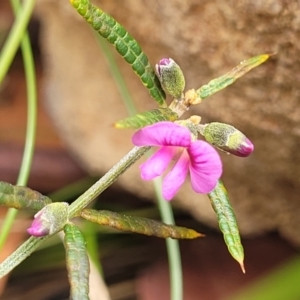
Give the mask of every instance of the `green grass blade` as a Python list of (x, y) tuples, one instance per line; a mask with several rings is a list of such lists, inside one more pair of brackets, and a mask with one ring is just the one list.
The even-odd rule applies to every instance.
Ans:
[(25, 0), (23, 6), (22, 10), (17, 14), (15, 21), (7, 39), (0, 53), (0, 84), (1, 84), (11, 64), (22, 39), (33, 10), (36, 0)]
[[(21, 44), (21, 48), (23, 57), (25, 72), (27, 91), (27, 122), (25, 146), (20, 170), (16, 185), (26, 185), (27, 183), (31, 167), (35, 143), (37, 116), (37, 104), (36, 81), (34, 62), (33, 55), (28, 33), (25, 30), (35, 2), (31, 0), (24, 2), (23, 10), (20, 11), (20, 4), (19, 0), (11, 0), (11, 4), (14, 12), (17, 15), (15, 25), (11, 32), (11, 40), (9, 37), (0, 57), (0, 84), (2, 80), (1, 76), (5, 75), (8, 68), (14, 55), (20, 40), (22, 37)], [(5, 217), (0, 235), (0, 249), (1, 249), (8, 235), (13, 222), (15, 219), (18, 211), (12, 208), (8, 212)]]
[[(171, 300), (183, 300), (183, 274), (182, 269), (180, 249), (178, 240), (167, 238), (166, 243), (169, 265), (169, 270), (171, 294)], [(162, 189), (162, 185), (161, 178), (155, 178), (154, 183), (155, 191), (158, 202), (158, 206), (162, 219), (163, 223), (175, 225), (174, 214), (170, 203), (163, 198), (161, 193)]]

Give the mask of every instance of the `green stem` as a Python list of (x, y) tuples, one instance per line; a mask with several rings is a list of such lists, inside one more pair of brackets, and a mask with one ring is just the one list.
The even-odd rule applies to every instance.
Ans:
[[(83, 194), (79, 197), (70, 205), (70, 209), (69, 214), (70, 219), (78, 215), (83, 208), (84, 208), (91, 202), (109, 186), (134, 163), (144, 154), (151, 148), (149, 147), (135, 147), (128, 153), (101, 178)], [(0, 265), (0, 278), (4, 276), (12, 270), (26, 258), (51, 236), (46, 236), (42, 238), (31, 237), (26, 241), (10, 256), (3, 261)]]
[(118, 89), (121, 96), (124, 104), (129, 115), (131, 116), (137, 114), (137, 111), (133, 102), (132, 97), (129, 91), (122, 75), (119, 68), (106, 40), (105, 40), (100, 36), (95, 34), (96, 38), (101, 49), (104, 55), (108, 65), (109, 69)]
[(96, 182), (96, 181), (95, 177), (87, 176), (86, 178), (80, 179), (57, 190), (47, 195), (52, 201), (53, 202), (58, 202), (62, 201), (67, 202), (74, 199), (80, 195), (92, 185)]
[[(25, 30), (21, 43), (21, 48), (23, 57), (27, 89), (28, 108), (27, 111), (27, 126), (26, 133), (25, 146), (20, 170), (19, 175), (17, 181), (17, 185), (26, 185), (28, 180), (29, 175), (32, 163), (35, 141), (36, 130), (37, 110), (36, 82), (34, 61), (29, 37), (27, 32)], [(11, 228), (17, 214), (18, 210), (11, 208), (8, 212), (4, 220), (0, 235), (0, 249), (2, 248), (6, 240)], [(16, 19), (20, 19), (20, 14), (25, 14), (25, 6), (24, 8), (24, 12), (20, 12), (20, 5), (19, 0), (11, 0), (11, 3), (13, 10), (16, 15)], [(2, 59), (5, 58), (3, 53)], [(1, 73), (0, 75), (0, 82), (1, 80)]]
[(28, 239), (15, 251), (0, 264), (0, 279), (11, 271), (24, 260), (39, 247), (42, 243), (46, 241), (50, 236), (44, 236), (46, 237), (37, 238), (32, 236)]
[[(31, 16), (36, 0), (25, 0), (24, 3), (23, 8), (18, 12), (14, 23), (7, 39), (0, 53), (0, 85), (3, 80), (11, 64), (17, 50), (20, 44), (20, 42), (23, 37), (26, 30), (27, 25)], [(19, 8), (13, 10), (16, 12)], [(17, 6), (20, 6), (18, 1)], [(12, 3), (13, 7), (15, 4)]]
[(101, 253), (99, 253), (99, 249), (97, 241), (97, 231), (99, 227), (96, 223), (88, 222), (86, 222), (85, 225), (84, 230), (83, 232), (85, 237), (87, 250), (89, 254), (90, 258), (95, 266), (101, 277), (104, 277), (103, 269), (99, 259), (99, 254), (101, 257)]
[[(167, 250), (169, 262), (170, 285), (171, 289), (171, 300), (183, 300), (183, 276), (182, 271), (181, 258), (179, 244), (178, 240), (168, 238), (166, 241)], [(161, 179), (157, 177), (154, 182), (155, 189), (158, 201), (158, 205), (163, 222), (171, 225), (175, 225), (175, 222), (173, 213), (172, 208), (169, 202), (164, 199), (161, 194), (162, 187), (161, 186)]]
[(89, 204), (118, 178), (122, 174), (134, 163), (148, 151), (152, 147), (135, 147), (126, 155), (114, 166), (98, 181), (75, 201), (70, 205), (69, 215), (70, 219), (76, 216), (78, 216), (82, 209), (83, 209)]

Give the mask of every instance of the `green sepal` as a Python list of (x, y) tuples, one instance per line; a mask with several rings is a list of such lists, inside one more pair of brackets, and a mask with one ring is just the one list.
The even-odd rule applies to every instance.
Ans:
[(231, 255), (240, 265), (243, 272), (245, 273), (244, 264), (244, 251), (242, 246), (238, 227), (235, 215), (232, 207), (229, 201), (228, 195), (223, 183), (219, 180), (217, 185), (213, 191), (208, 194), (212, 207), (216, 213), (220, 229), (223, 234), (225, 242)]
[(0, 181), (0, 204), (9, 207), (19, 209), (31, 209), (35, 211), (38, 211), (48, 204), (52, 203), (51, 199), (43, 195), (38, 192), (26, 187), (20, 186), (15, 186), (9, 183), (4, 182)]
[(157, 101), (160, 106), (166, 107), (166, 103), (165, 100), (166, 96), (157, 77), (153, 68), (150, 64), (148, 58), (145, 54), (136, 40), (115, 20), (109, 15), (104, 12), (99, 8), (90, 3), (88, 0), (70, 0), (71, 4), (86, 21), (104, 38), (115, 47), (119, 54), (124, 58), (126, 62), (130, 64), (133, 70), (137, 75), (149, 91), (150, 95)]
[(128, 118), (119, 121), (114, 124), (115, 127), (120, 129), (131, 128), (138, 129), (143, 127), (149, 125), (162, 121), (172, 121), (172, 122), (178, 119), (178, 115), (170, 109), (168, 108), (158, 108), (160, 109), (156, 109), (149, 111), (144, 112)]
[(90, 269), (88, 256), (86, 248), (86, 243), (84, 237), (78, 227), (72, 223), (69, 223), (64, 226), (64, 231), (65, 235), (64, 240), (64, 244), (66, 251), (66, 261), (68, 272), (68, 276), (71, 287), (70, 298), (73, 300), (89, 300), (89, 273)]
[(207, 84), (201, 87), (196, 91), (201, 99), (204, 99), (221, 90), (232, 84), (234, 82), (239, 78), (254, 68), (265, 62), (271, 55), (266, 54), (262, 54), (243, 61), (229, 72), (222, 76), (212, 80)]
[(177, 226), (170, 225), (157, 221), (145, 218), (135, 216), (131, 216), (120, 214), (105, 210), (101, 210), (85, 209), (81, 212), (80, 216), (85, 219), (89, 221), (103, 225), (109, 226), (122, 231), (128, 231), (132, 232), (146, 235), (151, 236), (155, 236), (161, 238), (186, 239), (192, 239), (203, 236), (203, 235), (195, 231), (195, 230)]

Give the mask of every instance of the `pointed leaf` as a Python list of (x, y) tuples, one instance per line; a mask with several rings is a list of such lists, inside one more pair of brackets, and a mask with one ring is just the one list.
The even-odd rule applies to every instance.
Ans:
[(144, 112), (128, 118), (119, 121), (115, 123), (115, 127), (118, 128), (122, 129), (127, 128), (131, 128), (138, 129), (143, 127), (149, 125), (162, 121), (174, 121), (178, 119), (178, 115), (170, 109), (168, 108), (158, 108), (160, 109), (156, 109), (149, 111)]
[(161, 238), (188, 239), (192, 239), (203, 236), (203, 235), (193, 230), (188, 228), (164, 224), (164, 223), (145, 218), (133, 216), (129, 216), (109, 211), (103, 210), (98, 211), (91, 209), (84, 209), (81, 213), (81, 217), (89, 221), (97, 223), (101, 225), (107, 225), (114, 228), (124, 231), (128, 231), (132, 232), (146, 235), (151, 236), (155, 236)]
[(99, 8), (90, 3), (88, 0), (69, 0), (73, 6), (84, 19), (103, 37), (110, 43), (114, 45), (119, 54), (129, 63), (134, 71), (149, 91), (150, 95), (158, 102), (160, 106), (166, 106), (165, 99), (165, 94), (161, 87), (160, 83), (153, 69), (148, 60), (148, 57), (143, 52), (140, 46), (134, 38), (115, 20), (109, 15), (104, 12)]
[(208, 84), (204, 85), (197, 90), (198, 96), (202, 99), (204, 99), (221, 90), (225, 88), (239, 78), (248, 72), (252, 69), (258, 66), (263, 63), (268, 59), (270, 55), (266, 54), (262, 54), (243, 61), (238, 65), (230, 71), (224, 75), (215, 79), (211, 80)]
[(234, 259), (238, 261), (240, 265), (243, 272), (245, 273), (244, 264), (243, 265), (244, 257), (244, 252), (240, 237), (235, 215), (229, 201), (228, 194), (223, 184), (219, 179), (217, 186), (212, 192), (208, 194), (212, 206), (217, 215), (218, 220), (220, 229), (223, 233), (224, 239), (230, 253)]
[(89, 261), (86, 249), (86, 243), (84, 237), (77, 226), (73, 223), (65, 224), (64, 230), (65, 234), (64, 243), (66, 251), (66, 259), (68, 272), (68, 276), (71, 287), (71, 294), (70, 298), (74, 300), (89, 300)]
[(19, 209), (30, 209), (38, 211), (48, 204), (52, 203), (51, 199), (43, 195), (38, 192), (26, 187), (20, 186), (15, 186), (5, 182), (0, 181), (0, 205), (4, 205), (8, 207)]

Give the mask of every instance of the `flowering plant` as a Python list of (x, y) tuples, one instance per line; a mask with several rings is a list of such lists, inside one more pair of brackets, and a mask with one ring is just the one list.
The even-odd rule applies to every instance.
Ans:
[[(119, 53), (131, 66), (151, 95), (160, 106), (156, 109), (141, 113), (129, 118), (116, 122), (115, 128), (133, 128), (137, 129), (132, 138), (134, 148), (91, 187), (70, 205), (64, 202), (54, 203), (47, 197), (24, 186), (27, 180), (22, 181), (16, 186), (0, 181), (0, 204), (8, 207), (20, 209), (31, 209), (37, 212), (31, 225), (27, 231), (31, 236), (11, 255), (0, 264), (0, 277), (4, 276), (33, 252), (39, 246), (53, 235), (61, 231), (65, 234), (64, 243), (71, 287), (71, 298), (76, 299), (88, 299), (89, 287), (89, 263), (84, 236), (79, 228), (72, 222), (73, 218), (78, 217), (98, 224), (111, 226), (120, 230), (128, 231), (165, 238), (182, 239), (193, 239), (203, 235), (191, 229), (176, 226), (170, 222), (166, 224), (143, 218), (125, 216), (112, 212), (89, 209), (85, 208), (124, 172), (152, 147), (160, 148), (147, 161), (140, 166), (142, 180), (151, 180), (168, 171), (163, 180), (162, 195), (167, 200), (171, 200), (177, 193), (189, 174), (193, 192), (207, 194), (216, 213), (224, 239), (230, 253), (238, 262), (244, 272), (244, 254), (236, 221), (226, 190), (220, 178), (222, 174), (222, 165), (220, 157), (216, 149), (242, 157), (250, 155), (254, 148), (250, 140), (242, 133), (231, 125), (216, 122), (201, 124), (201, 116), (192, 116), (185, 120), (180, 118), (188, 111), (190, 106), (199, 104), (208, 97), (226, 87), (244, 74), (265, 61), (269, 56), (265, 54), (253, 57), (242, 62), (228, 73), (211, 81), (198, 89), (185, 91), (185, 78), (179, 65), (172, 58), (164, 58), (153, 68), (137, 42), (119, 23), (87, 0), (69, 0), (75, 8), (98, 33), (114, 46)], [(173, 98), (169, 106), (166, 101), (166, 93)], [(3, 64), (0, 64), (0, 83), (3, 75)], [(26, 164), (29, 173), (31, 160)], [(20, 22), (26, 23), (26, 19), (20, 18)], [(26, 7), (26, 11), (30, 11), (30, 6)], [(30, 144), (33, 149), (33, 139)], [(30, 135), (34, 135), (33, 128)], [(198, 140), (199, 136), (205, 140)]]

